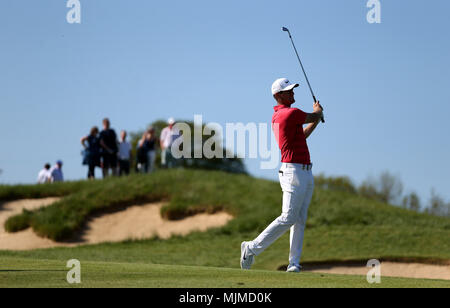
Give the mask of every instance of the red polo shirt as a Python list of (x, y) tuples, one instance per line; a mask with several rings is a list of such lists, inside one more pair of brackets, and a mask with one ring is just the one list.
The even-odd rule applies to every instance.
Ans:
[[(282, 159), (281, 162), (288, 163), (311, 164), (310, 155), (303, 130), (303, 125), (307, 116), (306, 113), (297, 108), (292, 108), (282, 105), (273, 107), (275, 111), (272, 118), (272, 127), (281, 152)], [(276, 130), (275, 124), (278, 124), (279, 130)]]

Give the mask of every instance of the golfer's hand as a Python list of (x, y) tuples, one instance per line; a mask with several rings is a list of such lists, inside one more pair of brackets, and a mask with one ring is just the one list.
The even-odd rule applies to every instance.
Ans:
[(321, 111), (323, 111), (323, 107), (321, 106), (319, 100), (317, 103), (316, 101), (313, 105), (313, 108), (314, 112)]
[(318, 101), (313, 104), (313, 109), (315, 114), (320, 114), (320, 118), (317, 121), (317, 123), (319, 123), (323, 117), (323, 107), (321, 106), (319, 101)]

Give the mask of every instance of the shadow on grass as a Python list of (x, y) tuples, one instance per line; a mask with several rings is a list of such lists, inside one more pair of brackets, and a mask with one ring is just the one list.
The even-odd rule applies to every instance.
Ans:
[(0, 273), (15, 272), (68, 272), (65, 270), (25, 270), (7, 270), (9, 269), (4, 270), (0, 269)]
[[(366, 267), (367, 261), (369, 260), (362, 260), (357, 259), (353, 260), (333, 260), (313, 262), (307, 262), (301, 263), (305, 271), (314, 270), (323, 270), (330, 269), (334, 267), (342, 266), (355, 268), (360, 267)], [(417, 263), (431, 265), (435, 265), (450, 266), (450, 260), (444, 259), (435, 258), (417, 257), (381, 257), (377, 259), (381, 262), (404, 263)], [(289, 265), (282, 265), (277, 268), (278, 271), (286, 271), (288, 266)]]

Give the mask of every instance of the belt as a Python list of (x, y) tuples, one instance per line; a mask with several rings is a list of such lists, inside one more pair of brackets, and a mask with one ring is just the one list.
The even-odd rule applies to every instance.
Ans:
[(302, 168), (302, 170), (308, 170), (306, 171), (312, 170), (312, 166), (314, 166), (312, 164), (306, 165), (301, 164)]
[[(294, 164), (302, 169), (300, 170), (304, 170), (308, 171), (312, 170), (313, 165), (311, 164), (306, 165), (304, 164), (296, 164), (298, 163)], [(283, 175), (285, 173), (281, 170), (278, 172)]]

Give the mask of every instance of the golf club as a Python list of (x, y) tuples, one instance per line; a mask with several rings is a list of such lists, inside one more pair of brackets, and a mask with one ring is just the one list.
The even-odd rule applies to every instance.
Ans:
[[(297, 50), (290, 32), (288, 28), (284, 27), (282, 29), (283, 31), (288, 32), (290, 38), (296, 54), (299, 62), (300, 64), (306, 80), (312, 95), (314, 102), (317, 102), (316, 98), (313, 91), (308, 78), (307, 76), (304, 68)], [(321, 120), (324, 124), (325, 123), (324, 116), (322, 116)]]

